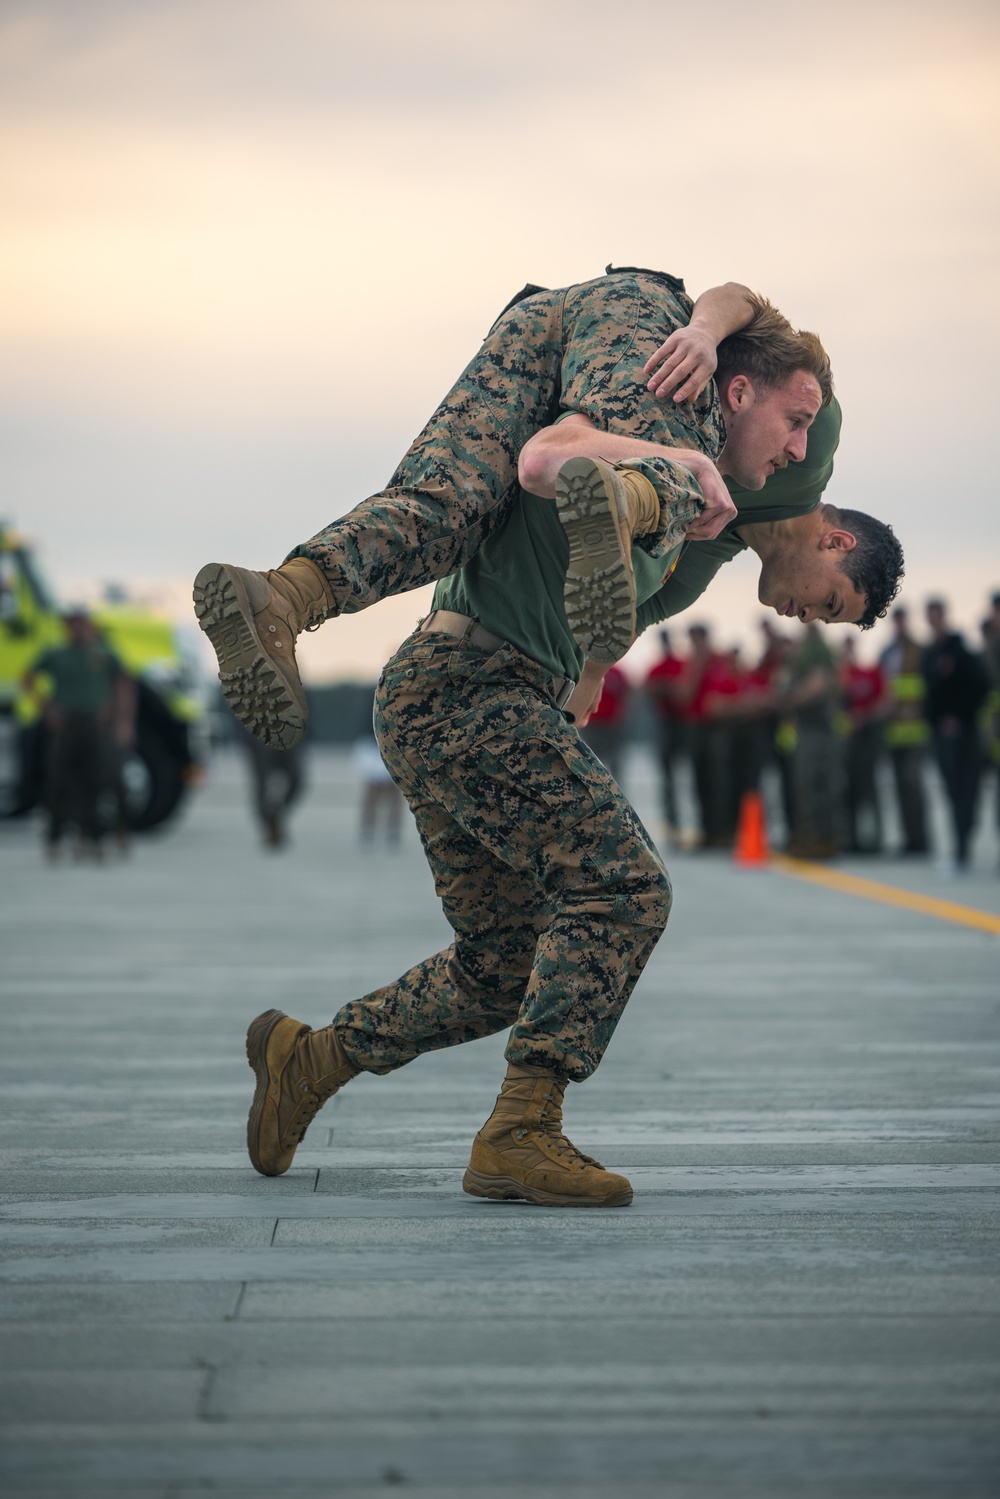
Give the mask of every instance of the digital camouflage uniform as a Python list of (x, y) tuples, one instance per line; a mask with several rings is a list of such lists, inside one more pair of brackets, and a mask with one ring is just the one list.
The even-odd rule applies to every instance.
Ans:
[[(521, 571), (521, 546), (545, 563), (558, 541), (554, 502), (523, 494), (517, 480), (517, 456), (530, 437), (568, 411), (582, 412), (601, 429), (718, 455), (726, 436), (714, 382), (692, 407), (658, 402), (647, 389), (641, 368), (672, 330), (687, 323), (693, 308), (679, 281), (653, 273), (625, 271), (558, 292), (532, 292), (501, 314), (489, 337), (397, 469), (391, 486), (296, 550), (322, 567), (341, 613), (441, 577), (433, 607), (480, 619), (506, 642), (489, 652), (432, 627), (418, 629), (383, 670), (376, 696), (375, 727), (384, 760), (414, 814), (455, 942), (395, 982), (343, 1007), (333, 1026), (352, 1065), (385, 1073), (424, 1053), (510, 1028), (507, 1061), (582, 1081), (594, 1072), (670, 912), (671, 888), (663, 862), (629, 802), (556, 704), (552, 677), (580, 655), (563, 614), (562, 584), (543, 568)], [(661, 501), (661, 529), (635, 541), (653, 560), (680, 550), (668, 536), (679, 512), (701, 503), (699, 489), (683, 465), (659, 458), (634, 463), (653, 480)], [(637, 573), (640, 628), (671, 611), (658, 602), (671, 563), (662, 561)], [(512, 566), (513, 586), (489, 590), (489, 578), (504, 577), (504, 562)], [(547, 629), (533, 630), (531, 610), (547, 611)], [(562, 621), (552, 639), (553, 606)]]
[[(640, 628), (673, 612), (664, 588), (683, 561), (686, 531), (704, 503), (690, 469), (668, 455), (638, 462), (651, 488), (595, 459), (571, 458), (560, 468), (554, 499), (528, 495), (518, 485), (518, 457), (528, 439), (569, 411), (588, 415), (598, 429), (718, 456), (725, 434), (714, 383), (692, 407), (658, 403), (647, 389), (642, 367), (669, 334), (690, 319), (692, 305), (675, 278), (632, 269), (554, 293), (528, 287), (509, 307), (394, 474), (392, 485), (313, 538), (270, 574), (208, 563), (194, 580), (197, 613), (219, 654), (227, 696), (254, 731), (285, 745), (301, 738), (307, 709), (289, 649), (303, 628), (438, 578), (433, 610), (383, 671), (376, 696), (375, 727), (386, 766), (411, 805), (455, 941), (378, 992), (344, 1005), (331, 1024), (316, 1031), (276, 1009), (262, 1012), (247, 1029), (247, 1059), (257, 1079), (246, 1132), (251, 1163), (264, 1175), (282, 1175), (319, 1107), (361, 1070), (384, 1074), (424, 1053), (509, 1028), (508, 1069), (493, 1111), (476, 1136), (462, 1189), (474, 1196), (568, 1206), (618, 1207), (632, 1202), (632, 1185), (576, 1149), (561, 1130), (564, 1086), (592, 1075), (669, 915), (672, 888), (662, 862), (636, 814), (560, 708), (584, 661), (567, 616), (574, 546), (590, 546), (577, 524), (591, 525), (593, 468), (605, 510), (627, 493), (628, 520), (616, 525), (616, 547), (641, 531), (628, 572), (628, 603)], [(813, 508), (818, 498), (794, 501), (793, 514)], [(574, 506), (576, 531), (561, 525)]]
[[(344, 1007), (333, 1021), (350, 1061), (367, 1071), (387, 1072), (426, 1052), (510, 1028), (507, 1061), (545, 1068), (580, 1082), (596, 1069), (639, 975), (667, 921), (672, 890), (661, 859), (629, 802), (553, 700), (553, 672), (519, 648), (515, 628), (503, 632), (509, 641), (491, 654), (453, 637), (418, 629), (383, 671), (376, 697), (375, 726), (385, 763), (411, 806), (455, 942), (390, 985)], [(675, 278), (630, 270), (557, 292), (533, 292), (502, 313), (484, 345), (397, 469), (391, 486), (297, 550), (323, 567), (340, 610), (349, 612), (451, 572), (495, 542), (519, 499), (517, 459), (527, 439), (568, 411), (580, 411), (605, 430), (719, 454), (725, 434), (714, 384), (692, 408), (658, 403), (640, 378), (643, 364), (674, 328), (688, 323), (692, 304)], [(638, 543), (655, 555), (680, 505), (697, 508), (701, 497), (687, 469), (659, 459), (641, 464), (662, 497), (662, 529)]]
[(654, 845), (618, 786), (552, 700), (551, 675), (510, 644), (489, 655), (461, 640), (418, 629), (384, 670), (376, 697), (375, 726), (385, 763), (410, 803), (455, 941), (451, 947), (412, 969), (396, 982), (344, 1007), (333, 1019), (342, 1043), (355, 1066), (384, 1073), (420, 1054), (513, 1027), (506, 1055), (510, 1062), (544, 1067), (580, 1082), (594, 1072), (670, 911), (670, 882)]
[[(384, 491), (366, 500), (290, 554), (309, 558), (321, 567), (333, 592), (337, 613), (354, 613), (385, 597), (440, 579), (465, 564), (503, 523), (518, 492), (517, 468), (520, 451), (532, 436), (567, 412), (582, 412), (599, 428), (651, 442), (697, 448), (715, 458), (726, 437), (714, 381), (693, 404), (659, 403), (646, 388), (641, 367), (670, 333), (689, 322), (693, 305), (680, 280), (659, 272), (611, 269), (604, 277), (555, 292), (528, 287), (498, 318), (483, 345), (405, 455)], [(672, 500), (680, 487), (690, 494), (691, 474), (668, 461), (655, 459), (642, 465), (659, 476), (658, 490)], [(642, 537), (643, 548), (656, 554), (659, 536)]]

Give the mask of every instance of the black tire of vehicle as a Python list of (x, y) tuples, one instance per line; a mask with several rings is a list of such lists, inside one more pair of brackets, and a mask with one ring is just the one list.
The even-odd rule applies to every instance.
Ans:
[(140, 724), (136, 743), (133, 753), (142, 763), (148, 779), (149, 793), (138, 805), (129, 804), (129, 823), (134, 831), (146, 831), (166, 821), (176, 810), (185, 790), (184, 765), (156, 733), (145, 725)]

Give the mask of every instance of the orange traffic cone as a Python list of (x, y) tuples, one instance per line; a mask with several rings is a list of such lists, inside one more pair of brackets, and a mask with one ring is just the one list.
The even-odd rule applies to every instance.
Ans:
[(770, 854), (767, 835), (766, 816), (763, 799), (759, 791), (751, 790), (744, 793), (741, 801), (737, 833), (734, 849), (734, 862), (743, 867), (761, 867), (769, 862)]

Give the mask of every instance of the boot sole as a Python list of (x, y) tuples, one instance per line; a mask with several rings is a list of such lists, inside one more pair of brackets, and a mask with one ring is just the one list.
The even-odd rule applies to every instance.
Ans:
[(194, 609), (201, 629), (206, 633), (218, 656), (220, 685), (227, 704), (250, 733), (268, 745), (289, 750), (304, 738), (308, 711), (302, 685), (268, 655), (254, 624), (254, 614), (243, 583), (237, 572), (224, 564), (207, 564), (196, 576), (193, 591)]
[(284, 1172), (267, 1169), (260, 1158), (259, 1136), (262, 1118), (270, 1080), (266, 1059), (267, 1043), (277, 1023), (286, 1015), (275, 1008), (262, 1013), (249, 1026), (246, 1039), (246, 1051), (248, 1062), (256, 1077), (256, 1084), (247, 1124), (247, 1149), (252, 1164), (258, 1173), (267, 1176), (277, 1176)]
[(615, 1207), (631, 1205), (633, 1198), (632, 1187), (618, 1189), (601, 1198), (584, 1198), (563, 1194), (550, 1193), (529, 1187), (513, 1178), (489, 1176), (469, 1168), (463, 1177), (463, 1190), (472, 1196), (501, 1201), (522, 1200), (536, 1205), (556, 1207)]
[(570, 459), (560, 467), (555, 483), (557, 512), (569, 545), (570, 558), (564, 586), (564, 609), (572, 635), (586, 655), (600, 664), (610, 664), (623, 658), (635, 638), (635, 585), (630, 558), (631, 547), (623, 533), (611, 484), (601, 466), (590, 457)]

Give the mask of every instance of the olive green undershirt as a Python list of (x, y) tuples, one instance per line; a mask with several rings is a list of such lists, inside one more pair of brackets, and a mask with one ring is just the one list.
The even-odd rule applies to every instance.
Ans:
[[(563, 606), (563, 585), (570, 554), (554, 500), (533, 496), (522, 489), (503, 528), (488, 540), (466, 566), (437, 585), (432, 606), (476, 617), (485, 628), (503, 637), (557, 675), (578, 679), (585, 660), (569, 629)], [(749, 491), (726, 479), (738, 516), (715, 541), (685, 543), (666, 556), (654, 558), (636, 546), (631, 555), (636, 579), (637, 633), (660, 621), (680, 613), (701, 596), (721, 566), (747, 546), (735, 533), (743, 524), (776, 521), (815, 510), (831, 475), (841, 427), (841, 409), (836, 401), (821, 411), (810, 429), (805, 460), (773, 474), (760, 491)]]

